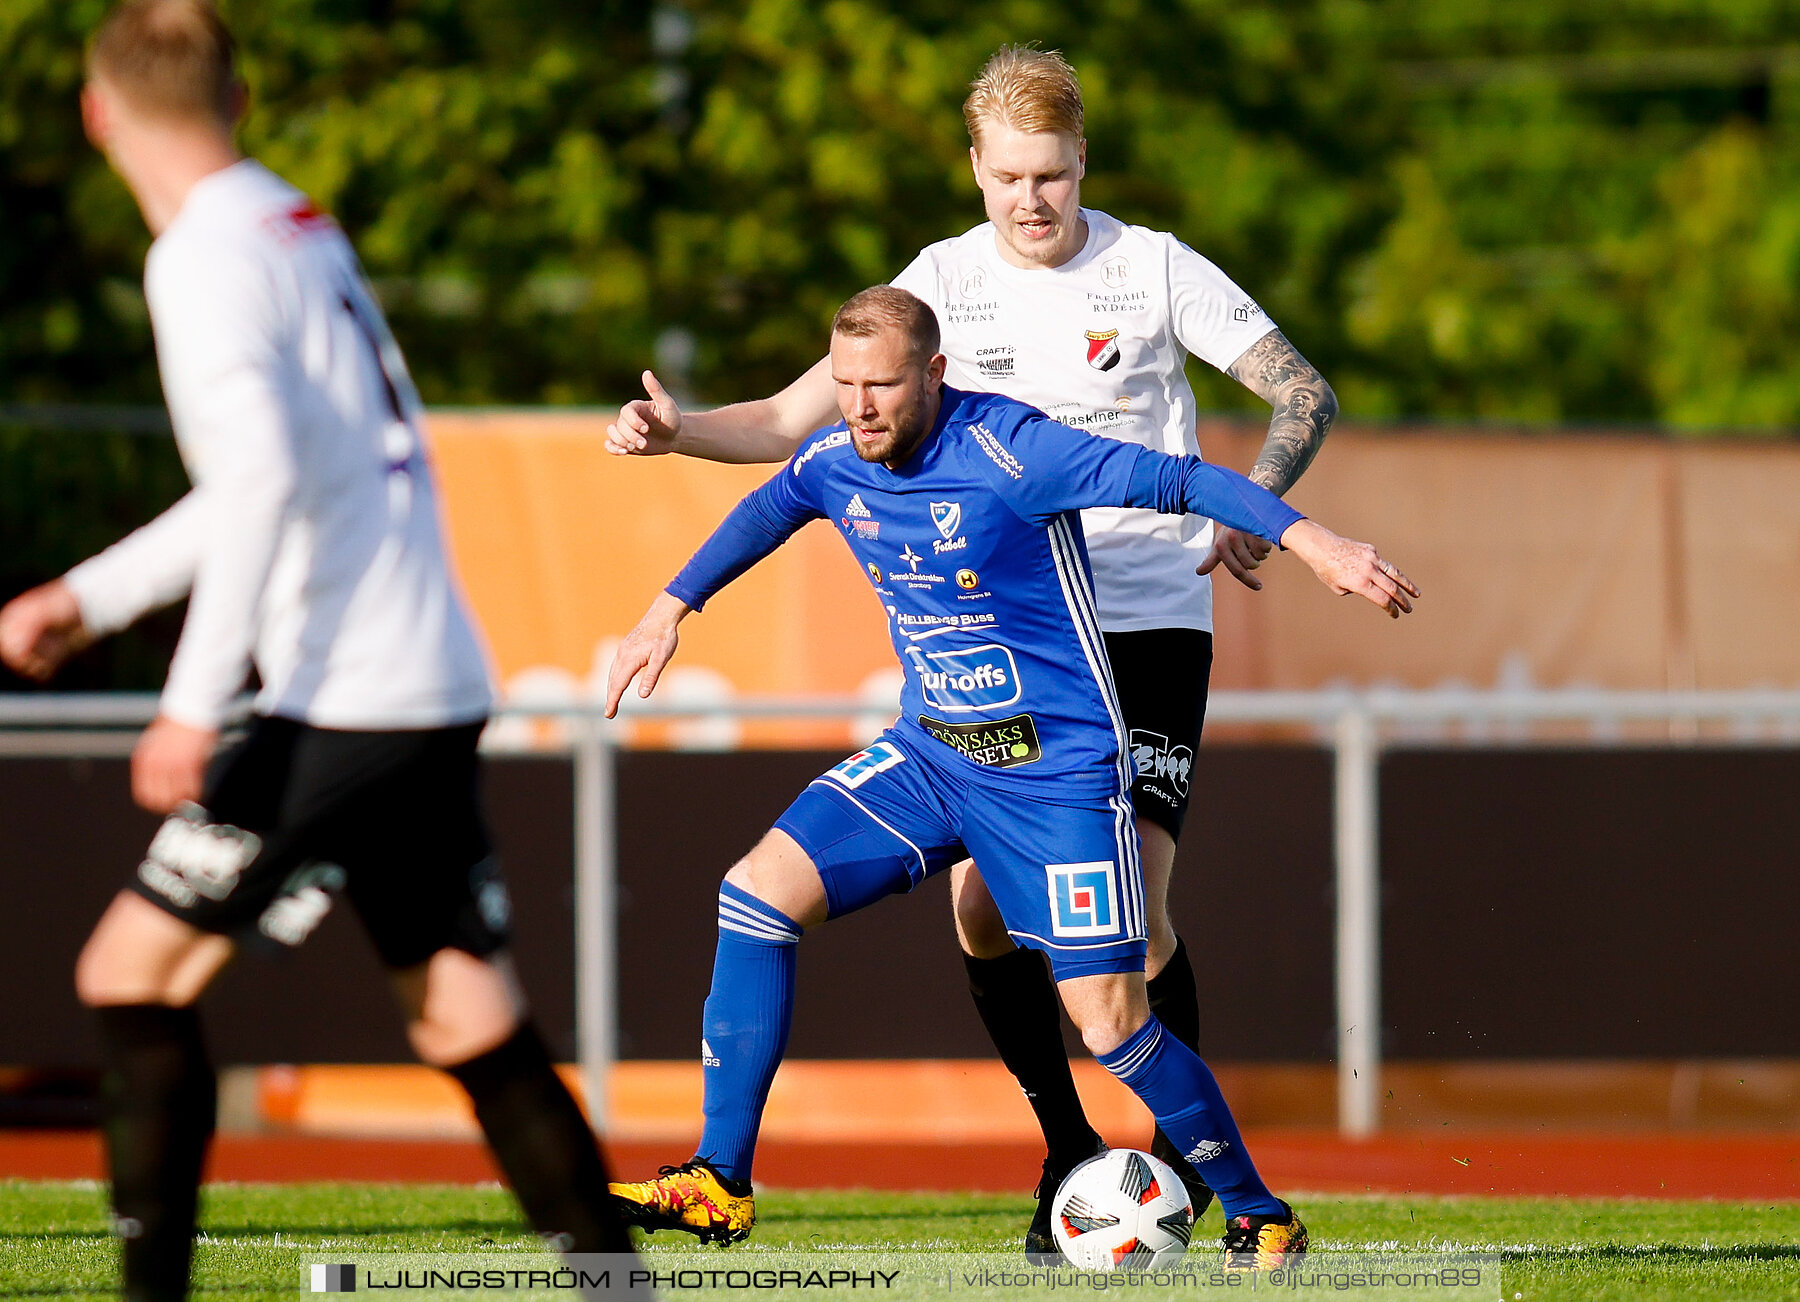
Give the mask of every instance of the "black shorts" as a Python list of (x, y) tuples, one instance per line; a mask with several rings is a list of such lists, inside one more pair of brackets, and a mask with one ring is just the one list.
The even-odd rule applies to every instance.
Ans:
[(1137, 817), (1159, 825), (1179, 840), (1189, 801), (1190, 787), (1204, 717), (1213, 651), (1213, 637), (1207, 632), (1182, 627), (1124, 632), (1108, 632), (1103, 635), (1136, 767), (1131, 793)]
[(507, 940), (510, 905), (479, 807), (477, 743), (484, 724), (411, 731), (342, 731), (317, 728), (286, 719), (258, 717), (243, 740), (219, 756), (208, 774), (202, 805), (185, 804), (164, 822), (130, 886), (137, 894), (198, 929), (254, 946), (299, 946), (343, 894), (359, 914), (384, 963), (392, 969), (415, 966), (446, 947), (485, 957)]

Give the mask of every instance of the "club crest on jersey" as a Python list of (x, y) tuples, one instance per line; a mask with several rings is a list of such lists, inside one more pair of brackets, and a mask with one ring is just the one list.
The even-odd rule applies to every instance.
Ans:
[(933, 523), (944, 539), (948, 540), (956, 534), (962, 519), (962, 507), (960, 502), (931, 502), (930, 512)]
[(1053, 935), (1060, 937), (1093, 937), (1119, 934), (1122, 930), (1119, 914), (1114, 865), (1109, 860), (1082, 863), (1046, 865)]
[(1086, 337), (1088, 341), (1087, 356), (1088, 364), (1096, 370), (1105, 372), (1117, 365), (1121, 356), (1118, 344), (1118, 330), (1086, 331)]

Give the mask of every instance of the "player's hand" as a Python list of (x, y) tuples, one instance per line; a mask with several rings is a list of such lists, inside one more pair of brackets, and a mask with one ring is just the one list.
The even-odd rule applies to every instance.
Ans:
[(184, 801), (198, 802), (201, 796), (205, 771), (217, 742), (216, 730), (196, 728), (158, 714), (141, 736), (133, 752), (131, 763), (132, 794), (137, 804), (153, 813), (167, 814)]
[(642, 378), (648, 397), (625, 404), (605, 432), (605, 446), (607, 451), (616, 455), (656, 455), (670, 452), (682, 426), (683, 416), (678, 404), (663, 388), (651, 371), (645, 370)]
[(49, 680), (67, 659), (95, 640), (84, 624), (78, 602), (66, 582), (59, 578), (29, 590), (0, 608), (0, 660), (17, 673), (41, 682)]
[(639, 678), (638, 695), (641, 699), (649, 696), (678, 646), (678, 623), (690, 611), (686, 605), (665, 592), (659, 595), (647, 614), (623, 641), (617, 651), (609, 673), (605, 717), (614, 719), (623, 694), (634, 678)]
[(1213, 543), (1206, 557), (1196, 569), (1197, 574), (1206, 575), (1222, 564), (1234, 577), (1253, 591), (1260, 591), (1263, 586), (1261, 580), (1251, 573), (1266, 559), (1273, 549), (1273, 544), (1266, 539), (1218, 524), (1215, 528)]
[(1305, 518), (1291, 526), (1282, 536), (1281, 545), (1297, 554), (1333, 592), (1339, 595), (1360, 595), (1395, 618), (1412, 610), (1411, 599), (1421, 596), (1418, 587), (1392, 563), (1383, 559), (1372, 545), (1341, 537)]

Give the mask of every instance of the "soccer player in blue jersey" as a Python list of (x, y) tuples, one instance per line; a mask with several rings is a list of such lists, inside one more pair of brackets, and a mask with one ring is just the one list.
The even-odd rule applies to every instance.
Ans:
[(678, 624), (813, 518), (835, 522), (882, 601), (906, 676), (900, 719), (874, 743), (813, 782), (722, 883), (714, 979), (704, 1014), (705, 1130), (695, 1158), (651, 1181), (611, 1186), (626, 1217), (646, 1229), (679, 1228), (724, 1243), (745, 1238), (755, 1221), (750, 1169), (760, 1117), (791, 1023), (796, 947), (803, 929), (866, 906), (973, 856), (958, 907), (990, 895), (1014, 940), (1048, 955), (1064, 1005), (1090, 1051), (1140, 1097), (1244, 1233), (1226, 1237), (1243, 1264), (1272, 1265), (1307, 1246), (1301, 1218), (1262, 1184), (1210, 1070), (1150, 1014), (1145, 987), (1146, 901), (1130, 798), (1132, 761), (1101, 636), (1078, 510), (1100, 504), (1202, 514), (1294, 551), (1337, 593), (1358, 593), (1397, 618), (1418, 589), (1370, 546), (1335, 536), (1240, 475), (1203, 462), (1083, 433), (1013, 399), (946, 387), (935, 314), (908, 291), (880, 285), (846, 302), (833, 323), (830, 364), (843, 421), (806, 437), (782, 471), (740, 503), (623, 641), (608, 679), (609, 716), (634, 678), (646, 697), (676, 650)]
[[(1168, 453), (1198, 455), (1195, 394), (1185, 370), (1193, 357), (1230, 376), (1271, 405), (1267, 439), (1247, 475), (1279, 496), (1287, 493), (1317, 455), (1339, 410), (1332, 389), (1257, 302), (1221, 269), (1174, 235), (1125, 222), (1081, 202), (1088, 155), (1081, 88), (1074, 68), (1055, 51), (1007, 45), (983, 65), (962, 108), (986, 222), (920, 250), (891, 282), (921, 297), (939, 316), (949, 384), (965, 390), (995, 391), (1031, 404), (1065, 424)], [(1212, 573), (1218, 566), (1254, 590), (1268, 541), (1209, 521), (1117, 506), (1082, 511), (1104, 641), (1137, 770), (1132, 789), (1146, 889), (1148, 997), (1168, 1032), (1199, 1053), (1203, 1044), (1196, 969), (1227, 990), (1234, 979), (1182, 940), (1169, 909), (1169, 888), (1192, 794), (1204, 789), (1200, 740), (1213, 653)], [(1046, 1148), (1037, 1207), (1023, 1239), (1028, 1257), (1054, 1254), (1050, 1201), (1063, 1176), (1104, 1146), (1084, 1114), (1064, 1050), (1056, 991), (1041, 954), (1014, 945), (990, 908), (960, 915), (957, 930), (975, 1010), (1041, 1126)], [(608, 433), (607, 448), (622, 455), (670, 452), (722, 461), (785, 461), (808, 433), (836, 417), (830, 362), (823, 359), (771, 398), (686, 414), (646, 372), (647, 399), (625, 404)], [(1201, 1213), (1213, 1197), (1194, 1170), (1159, 1132), (1150, 1150), (1176, 1168)], [(1219, 1001), (1239, 1017), (1281, 1017), (1281, 1000), (1242, 992)], [(1278, 910), (1283, 884), (1265, 868), (1258, 880)], [(961, 866), (951, 869), (953, 891), (962, 891)]]

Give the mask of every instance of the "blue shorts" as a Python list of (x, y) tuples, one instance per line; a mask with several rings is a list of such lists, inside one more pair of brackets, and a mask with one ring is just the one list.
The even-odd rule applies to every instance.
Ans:
[(1144, 970), (1146, 947), (1144, 890), (1130, 796), (1038, 798), (996, 788), (923, 757), (914, 745), (891, 731), (812, 782), (775, 823), (805, 850), (822, 877), (832, 918), (912, 887), (965, 857), (973, 857), (1013, 939), (1048, 954), (1057, 978)]

